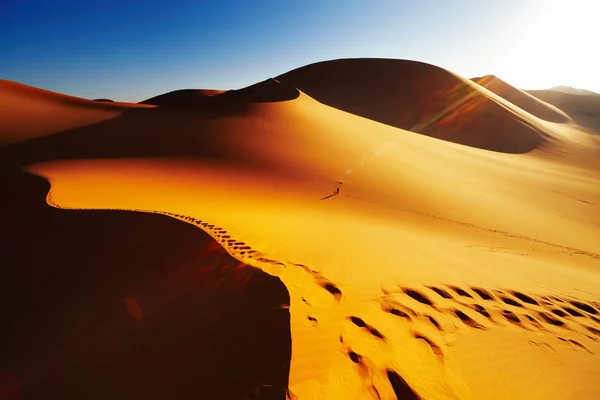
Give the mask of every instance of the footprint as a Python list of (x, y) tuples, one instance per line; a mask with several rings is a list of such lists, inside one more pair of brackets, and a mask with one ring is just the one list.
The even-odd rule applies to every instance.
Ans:
[(561, 309), (552, 309), (551, 312), (556, 315), (560, 317), (566, 317), (568, 314), (564, 311)]
[(449, 288), (459, 295), (463, 297), (473, 298), (470, 294), (463, 289), (459, 287), (455, 286), (448, 286)]
[(570, 304), (577, 308), (590, 314), (594, 315), (598, 314), (598, 311), (591, 306), (582, 302), (576, 301), (570, 301)]
[(342, 293), (340, 289), (336, 287), (333, 283), (327, 282), (321, 282), (320, 285), (322, 287), (334, 296), (335, 300), (338, 302), (340, 301), (342, 297)]
[(535, 318), (530, 315), (526, 315), (526, 317), (532, 325), (538, 329), (543, 330), (545, 330), (544, 329), (540, 322), (535, 319)]
[(538, 315), (547, 323), (552, 324), (552, 325), (561, 327), (565, 325), (563, 321), (559, 320), (544, 312), (539, 312)]
[(441, 326), (437, 320), (431, 316), (429, 315), (423, 315), (440, 331), (442, 331), (443, 330)]
[(403, 288), (404, 293), (415, 300), (423, 304), (427, 305), (431, 307), (435, 307), (432, 301), (425, 295), (424, 294), (412, 289), (408, 288)]
[(367, 331), (373, 336), (381, 340), (385, 341), (386, 340), (385, 336), (382, 333), (372, 326), (366, 323), (365, 321), (358, 317), (352, 316), (351, 316), (347, 318), (356, 326), (366, 330)]
[(494, 297), (487, 291), (485, 289), (472, 287), (471, 290), (472, 290), (476, 293), (484, 300), (494, 300)]
[(583, 317), (584, 315), (578, 311), (572, 308), (564, 306), (563, 309), (565, 311), (571, 315), (577, 317)]
[(504, 303), (517, 307), (521, 307), (522, 309), (523, 305), (522, 304), (508, 297), (500, 296), (500, 298)]
[(584, 327), (590, 332), (597, 336), (600, 336), (600, 330), (593, 327), (587, 326)]
[(420, 333), (416, 332), (411, 332), (413, 336), (415, 339), (424, 341), (431, 349), (434, 354), (439, 361), (443, 363), (444, 361), (444, 355), (442, 350), (441, 347), (436, 344), (430, 339), (424, 335)]
[(457, 317), (465, 324), (473, 328), (482, 330), (487, 329), (482, 325), (480, 324), (460, 310), (454, 309), (452, 311), (456, 317)]
[(512, 291), (511, 293), (517, 298), (522, 301), (529, 304), (535, 305), (539, 305), (539, 304), (536, 300), (531, 297), (527, 295), (516, 291)]
[(441, 297), (447, 299), (451, 299), (453, 298), (450, 293), (449, 293), (443, 289), (436, 287), (430, 286), (428, 288), (436, 293)]
[(408, 384), (400, 375), (391, 369), (387, 369), (386, 372), (388, 380), (398, 400), (423, 400)]
[(492, 320), (492, 318), (489, 312), (482, 306), (478, 304), (474, 304), (470, 307), (475, 311), (489, 319)]
[(518, 316), (511, 311), (509, 310), (502, 310), (502, 314), (509, 322), (514, 323), (519, 325), (522, 323), (521, 322)]
[(355, 352), (351, 350), (348, 350), (348, 355), (352, 362), (359, 364), (362, 362), (362, 356)]
[(576, 347), (582, 350), (584, 350), (591, 354), (594, 354), (589, 349), (582, 344), (572, 339), (568, 339), (568, 342), (575, 346)]

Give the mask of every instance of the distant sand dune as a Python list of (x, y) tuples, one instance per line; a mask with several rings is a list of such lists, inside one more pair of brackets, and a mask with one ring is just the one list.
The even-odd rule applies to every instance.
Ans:
[(492, 97), (467, 80), (438, 67), (414, 61), (379, 59), (342, 59), (308, 65), (279, 76), (277, 80), (291, 84), (320, 102), (345, 111), (393, 126), (454, 142), (484, 149), (510, 153), (521, 153), (529, 151), (539, 145), (542, 139), (540, 133), (525, 117), (510, 109), (497, 98)]
[(491, 75), (471, 79), (482, 86), (522, 109), (539, 118), (552, 122), (563, 123), (570, 120), (567, 115), (551, 105), (547, 104), (528, 93), (514, 87), (495, 76)]
[(553, 90), (529, 90), (528, 93), (562, 110), (580, 125), (593, 129), (600, 132), (600, 95), (571, 94)]
[(299, 91), (288, 85), (283, 85), (273, 79), (269, 79), (239, 90), (220, 91), (212, 90), (181, 90), (172, 92), (149, 99), (142, 102), (139, 104), (150, 104), (157, 105), (164, 108), (185, 110), (210, 107), (225, 106), (232, 103), (263, 103), (293, 100), (299, 96)]
[[(4, 80), (0, 80), (0, 129), (0, 146), (54, 133), (103, 121), (117, 116), (128, 109), (151, 107), (143, 105), (89, 100), (52, 92), (18, 83)], [(36, 124), (23, 123), (31, 118), (35, 118)]]

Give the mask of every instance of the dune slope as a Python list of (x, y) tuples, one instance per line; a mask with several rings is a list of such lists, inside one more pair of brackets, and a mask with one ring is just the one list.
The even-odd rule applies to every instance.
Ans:
[[(2, 106), (0, 110), (0, 146), (6, 145), (62, 131), (95, 123), (115, 117), (129, 109), (152, 107), (143, 105), (89, 100), (52, 92), (11, 81), (0, 80), (0, 99)], [(27, 123), (32, 118), (36, 119), (36, 123)]]
[(563, 112), (549, 104), (545, 103), (537, 98), (526, 92), (514, 87), (497, 77), (492, 75), (488, 75), (482, 77), (472, 78), (473, 81), (482, 86), (520, 108), (537, 117), (552, 122), (562, 123), (570, 121), (568, 116)]
[(48, 207), (44, 200), (50, 185), (44, 180), (22, 172), (3, 169), (1, 182), (6, 192), (2, 199), (0, 237), (2, 241), (3, 278), (0, 284), (0, 310), (1, 322), (0, 393), (2, 398), (46, 399), (50, 398), (73, 399), (140, 398), (241, 398), (259, 393), (261, 398), (284, 398), (288, 382), (291, 348), (287, 291), (280, 280), (232, 258), (207, 234), (189, 225), (160, 215), (111, 211), (66, 211)]
[(562, 110), (580, 125), (600, 132), (600, 96), (596, 95), (575, 94), (565, 93), (554, 90), (530, 90), (528, 93)]
[[(50, 181), (47, 203), (57, 209), (113, 209), (159, 213), (201, 229), (234, 259), (279, 278), (289, 293), (289, 328), (291, 332), (290, 398), (307, 399), (478, 399), (529, 398), (562, 399), (595, 398), (600, 394), (595, 380), (600, 372), (600, 254), (596, 244), (600, 242), (600, 166), (580, 161), (597, 155), (598, 148), (563, 141), (551, 131), (542, 132), (553, 145), (535, 147), (525, 154), (503, 154), (432, 138), (328, 106), (304, 93), (301, 87), (279, 78), (253, 86), (246, 96), (223, 97), (215, 115), (210, 108), (163, 107), (147, 110), (133, 110), (110, 120), (15, 144), (0, 153), (5, 169), (23, 168)], [(508, 127), (536, 119), (478, 85), (455, 78), (475, 92), (490, 109), (452, 115), (472, 127), (483, 127), (501, 117)], [(492, 131), (493, 142), (504, 149), (514, 146), (511, 130)], [(401, 115), (416, 116), (424, 110), (406, 102)], [(280, 387), (281, 381), (269, 375), (263, 385)], [(87, 223), (80, 232), (94, 231), (96, 223)], [(276, 397), (258, 393), (256, 398), (285, 398), (280, 391)], [(388, 105), (383, 97), (380, 104), (389, 111), (400, 105)], [(212, 308), (226, 299), (216, 293)], [(284, 348), (280, 347), (276, 359), (286, 359)], [(435, 115), (422, 115), (425, 120), (439, 121)], [(209, 361), (220, 358), (212, 353), (203, 356)], [(227, 367), (217, 363), (212, 365), (216, 372)], [(199, 255), (199, 263), (211, 261)], [(184, 280), (193, 280), (193, 270)], [(332, 98), (340, 94), (336, 85)]]
[(324, 104), (389, 125), (457, 143), (494, 151), (513, 153), (527, 152), (540, 144), (542, 138), (534, 122), (519, 113), (518, 109), (498, 97), (467, 80), (441, 68), (427, 64), (413, 61), (381, 59), (343, 59), (312, 64), (292, 71), (275, 78), (281, 82), (289, 83)]

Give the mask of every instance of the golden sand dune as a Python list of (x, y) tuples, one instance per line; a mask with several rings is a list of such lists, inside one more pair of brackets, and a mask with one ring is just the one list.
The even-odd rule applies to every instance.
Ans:
[(279, 81), (291, 84), (320, 102), (345, 111), (393, 126), (453, 142), (490, 150), (512, 153), (522, 153), (534, 148), (542, 141), (541, 133), (530, 119), (505, 101), (467, 80), (439, 67), (414, 61), (381, 59), (348, 59), (323, 62), (306, 66), (277, 77)]
[(493, 75), (489, 75), (471, 79), (475, 82), (503, 98), (527, 112), (539, 118), (552, 122), (560, 123), (569, 121), (569, 117), (566, 114), (555, 107), (542, 101), (528, 93), (514, 87)]
[(600, 131), (600, 95), (576, 94), (565, 93), (554, 90), (530, 90), (528, 93), (548, 103), (553, 105), (562, 110), (574, 120), (581, 125), (595, 130)]
[[(147, 240), (149, 256), (139, 261), (152, 271), (186, 271), (172, 282), (157, 275), (94, 254), (138, 254), (114, 241), (98, 248), (98, 219), (54, 231), (63, 258), (86, 242), (96, 270), (106, 263), (107, 271), (93, 295), (71, 294), (85, 305), (117, 286), (103, 307), (106, 334), (137, 344), (135, 335), (121, 326), (129, 322), (144, 344), (161, 349), (182, 334), (177, 353), (136, 360), (124, 345), (99, 347), (98, 353), (76, 359), (53, 358), (55, 369), (67, 377), (80, 364), (82, 386), (74, 389), (37, 366), (36, 356), (53, 347), (55, 335), (25, 359), (19, 358), (46, 320), (32, 312), (29, 325), (21, 325), (8, 336), (16, 349), (1, 367), (13, 382), (33, 382), (41, 398), (52, 389), (77, 397), (97, 375), (115, 392), (134, 393), (155, 359), (173, 369), (164, 382), (152, 378), (144, 393), (158, 397), (173, 383), (182, 388), (180, 397), (239, 398), (241, 391), (251, 398), (346, 399), (483, 399), (526, 398), (563, 399), (598, 398), (597, 376), (600, 372), (600, 167), (596, 137), (575, 124), (545, 121), (476, 84), (433, 66), (403, 61), (353, 60), (309, 66), (308, 83), (291, 84), (292, 73), (237, 91), (224, 92), (190, 105), (177, 92), (166, 95), (158, 108), (128, 111), (109, 120), (18, 143), (0, 150), (5, 172), (22, 168), (51, 181), (46, 201), (53, 208), (123, 210), (152, 213), (156, 226), (133, 221), (124, 236), (150, 231), (168, 240), (168, 251)], [(276, 278), (272, 292), (255, 286), (265, 301), (230, 296), (245, 289), (236, 279), (222, 290), (202, 269), (235, 261), (244, 267), (223, 270), (215, 280), (224, 282), (241, 270), (266, 279), (258, 269)], [(176, 258), (190, 249), (170, 238), (180, 225), (166, 226), (169, 216), (211, 235), (211, 249), (224, 249), (228, 254), (216, 259), (199, 245), (192, 262)], [(241, 300), (256, 305), (257, 313), (286, 309), (280, 282), (288, 289), (291, 356), (286, 352), (282, 320), (269, 320), (251, 329), (246, 313), (234, 313)], [(273, 329), (281, 342), (273, 342), (274, 359), (261, 360), (256, 373), (238, 386), (231, 384), (258, 355), (249, 352), (263, 329)], [(26, 233), (46, 220), (26, 211), (28, 206), (13, 195), (3, 209), (28, 221)], [(44, 190), (25, 192), (27, 174), (6, 173), (14, 192), (34, 203)], [(447, 141), (395, 127), (393, 109), (401, 122), (425, 123)], [(19, 303), (20, 288), (30, 287), (26, 276), (36, 276), (40, 263), (22, 261), (33, 271), (17, 280), (5, 304)], [(62, 321), (48, 327), (49, 336), (64, 332), (75, 317), (63, 303), (55, 308)], [(63, 272), (54, 279), (53, 287), (84, 287), (87, 277)], [(127, 370), (139, 368), (134, 380), (123, 382), (111, 371), (123, 356)], [(172, 308), (157, 314), (161, 302), (191, 291), (195, 295), (178, 300), (185, 312)], [(124, 222), (132, 213), (105, 211), (101, 217)], [(383, 80), (402, 70), (391, 92), (384, 92)], [(185, 348), (214, 374), (206, 378), (204, 366), (191, 366)], [(86, 330), (76, 330), (80, 346), (92, 341)], [(231, 328), (235, 335), (219, 332), (222, 317)], [(193, 340), (200, 325), (214, 333)], [(230, 341), (238, 346), (221, 358), (223, 346)], [(363, 84), (356, 71), (372, 68)], [(64, 218), (83, 211), (53, 210)], [(212, 388), (199, 393), (195, 382), (204, 382)], [(453, 142), (475, 138), (467, 147)], [(34, 307), (14, 313), (11, 322)], [(60, 339), (70, 344), (73, 337), (63, 334)], [(136, 286), (155, 288), (135, 292)], [(104, 232), (121, 229), (111, 224)], [(194, 316), (211, 314), (200, 322)], [(24, 233), (15, 242), (27, 241)]]
[[(65, 95), (5, 80), (0, 80), (1, 105), (0, 112), (0, 146), (90, 124), (113, 118), (126, 110), (136, 108), (151, 107), (137, 104), (94, 101)], [(25, 123), (32, 118), (36, 118), (35, 123)]]

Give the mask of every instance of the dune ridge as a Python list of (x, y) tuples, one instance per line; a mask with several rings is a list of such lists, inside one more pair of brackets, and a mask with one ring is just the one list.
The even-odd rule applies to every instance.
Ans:
[(290, 83), (320, 102), (345, 111), (393, 126), (457, 143), (494, 151), (513, 153), (523, 153), (536, 148), (542, 141), (542, 135), (535, 123), (503, 101), (465, 79), (441, 68), (428, 64), (405, 60), (377, 59), (341, 59), (312, 64), (278, 76), (277, 80)]
[[(10, 144), (66, 130), (91, 124), (113, 118), (128, 110), (153, 107), (148, 105), (139, 105), (132, 103), (121, 103), (89, 100), (53, 92), (10, 81), (0, 80), (0, 94), (2, 106), (0, 110), (0, 147)], [(23, 123), (31, 118), (37, 118), (37, 123)]]
[(528, 93), (562, 110), (581, 126), (600, 132), (600, 96), (596, 95), (578, 94), (564, 93), (560, 91), (552, 90), (529, 90)]
[(558, 108), (546, 103), (526, 92), (518, 89), (497, 77), (492, 75), (487, 76), (472, 78), (472, 81), (484, 87), (525, 111), (537, 117), (551, 122), (562, 123), (570, 121), (568, 116)]

